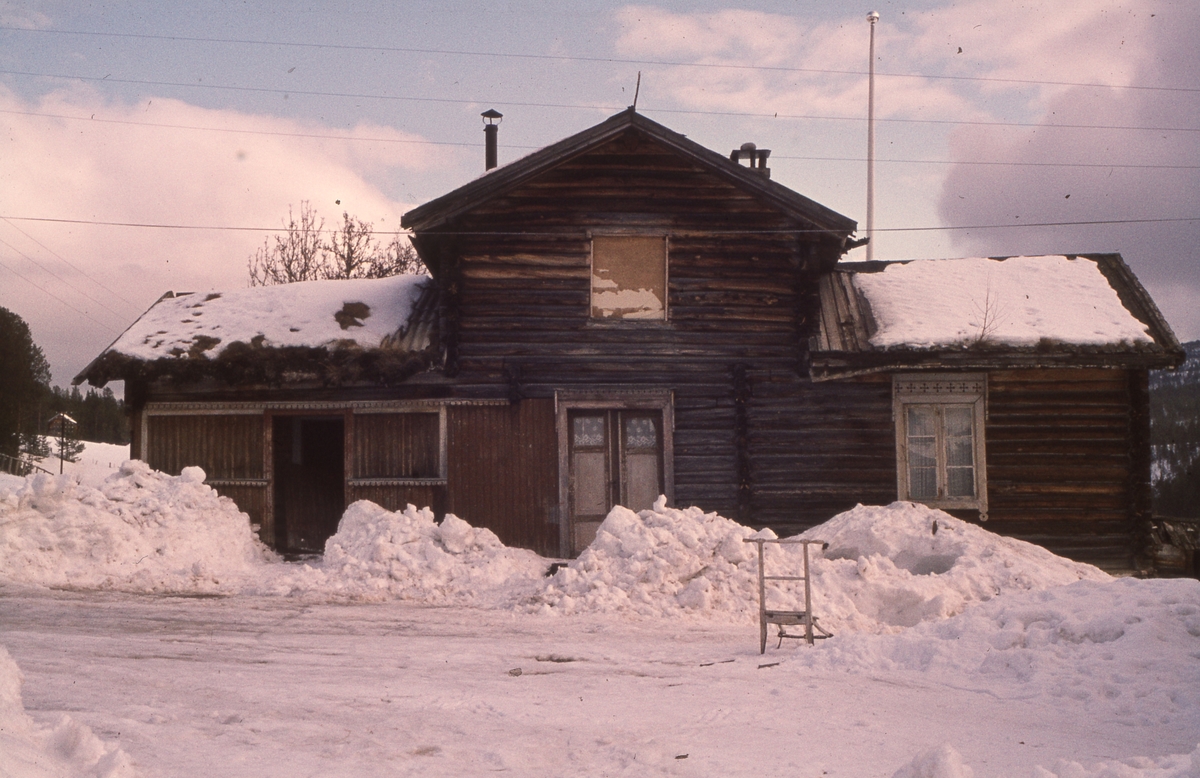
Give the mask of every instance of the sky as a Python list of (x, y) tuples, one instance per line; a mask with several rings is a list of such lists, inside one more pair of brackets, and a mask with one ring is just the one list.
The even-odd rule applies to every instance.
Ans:
[(876, 260), (1119, 251), (1151, 293), (1182, 341), (1200, 338), (1199, 212), (1200, 178), (1200, 7), (1167, 0), (1020, 2), (993, 0), (823, 3), (816, 0), (626, 4), (614, 2), (333, 2), (295, 8), (278, 3), (0, 1), (0, 305), (24, 317), (51, 364), (54, 382), (64, 386), (164, 292), (231, 290), (248, 285), (247, 260), (306, 201), (332, 226), (345, 211), (393, 233), (405, 211), (460, 186), (483, 172), (482, 110), (504, 113), (499, 135), (501, 164), (590, 127), (636, 101), (639, 112), (723, 154), (749, 140), (769, 150), (773, 178), (865, 226), (869, 13), (876, 9)]

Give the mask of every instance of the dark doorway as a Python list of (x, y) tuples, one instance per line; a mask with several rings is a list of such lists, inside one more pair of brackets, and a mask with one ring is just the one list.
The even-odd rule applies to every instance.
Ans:
[(342, 417), (300, 417), (278, 416), (273, 421), (275, 543), (277, 549), (284, 552), (317, 553), (323, 552), (326, 540), (335, 533), (345, 507), (344, 484), (344, 423)]

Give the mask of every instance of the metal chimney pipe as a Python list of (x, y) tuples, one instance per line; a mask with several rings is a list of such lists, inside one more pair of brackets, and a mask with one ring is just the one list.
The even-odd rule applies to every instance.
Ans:
[(485, 123), (484, 129), (485, 135), (485, 172), (498, 166), (497, 153), (497, 147), (498, 127), (503, 115), (494, 109), (489, 109), (481, 114)]

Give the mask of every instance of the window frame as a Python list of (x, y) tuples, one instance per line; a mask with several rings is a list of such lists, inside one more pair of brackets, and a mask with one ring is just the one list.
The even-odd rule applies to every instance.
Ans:
[[(588, 319), (590, 323), (597, 324), (624, 326), (662, 325), (670, 320), (669, 290), (670, 284), (670, 243), (669, 234), (663, 233), (636, 231), (588, 231), (589, 269), (589, 288)], [(596, 279), (596, 238), (605, 239), (641, 239), (662, 241), (662, 315), (654, 317), (597, 316), (595, 277)]]
[[(978, 510), (981, 522), (988, 519), (988, 503), (985, 428), (986, 422), (987, 388), (986, 374), (901, 374), (893, 376), (893, 413), (895, 436), (898, 499), (924, 504), (939, 509)], [(919, 499), (912, 496), (910, 478), (908, 432), (908, 409), (916, 404), (938, 408), (935, 450), (936, 476), (938, 496), (931, 499)], [(944, 418), (946, 406), (971, 406), (974, 497), (947, 497), (947, 471)]]

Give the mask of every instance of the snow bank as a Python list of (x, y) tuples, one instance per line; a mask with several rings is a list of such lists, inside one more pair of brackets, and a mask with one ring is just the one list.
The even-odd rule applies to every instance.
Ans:
[(925, 621), (944, 619), (963, 612), (971, 603), (987, 601), (1004, 592), (1040, 590), (1084, 580), (1105, 581), (1111, 578), (1096, 567), (1064, 559), (1037, 545), (1001, 536), (918, 503), (896, 502), (886, 506), (858, 506), (801, 535), (829, 543), (813, 566), (814, 613), (829, 630), (862, 632), (897, 632)]
[[(1032, 778), (1197, 778), (1200, 774), (1200, 746), (1190, 754), (1165, 756), (1158, 758), (1138, 757), (1117, 761), (1103, 762), (1088, 766), (1069, 760), (1058, 760), (1052, 770), (1037, 765), (1032, 772)], [(974, 778), (976, 773), (965, 761), (959, 752), (947, 743), (920, 753), (910, 762), (893, 774), (892, 778)]]
[(804, 666), (867, 672), (898, 671), (936, 674), (940, 679), (952, 678), (967, 687), (983, 687), (1016, 697), (1035, 692), (1070, 701), (1111, 708), (1112, 719), (1139, 726), (1152, 726), (1159, 716), (1181, 712), (1200, 717), (1200, 663), (1196, 662), (1200, 623), (1200, 581), (1189, 579), (1113, 579), (1108, 581), (1088, 580), (1038, 591), (1014, 592), (968, 609), (954, 618), (927, 622), (898, 634), (847, 634), (826, 642), (820, 652), (797, 652), (792, 659)]
[[(814, 613), (823, 626), (834, 631), (897, 632), (920, 622), (954, 616), (973, 602), (986, 601), (1005, 591), (1037, 590), (1082, 580), (1109, 580), (1098, 568), (1063, 559), (1038, 546), (1001, 536), (923, 505), (899, 502), (885, 507), (858, 506), (805, 533), (802, 537), (828, 542), (829, 548), (810, 547)], [(591, 546), (526, 603), (532, 611), (624, 613), (650, 617), (691, 615), (745, 621), (757, 618), (757, 550), (743, 540), (760, 535), (738, 523), (697, 508), (671, 509), (660, 500), (653, 509), (637, 513), (618, 507), (607, 516)], [(768, 575), (800, 575), (804, 567), (799, 545), (766, 545)], [(803, 600), (800, 585), (771, 585), (770, 607), (800, 610)]]
[[(669, 509), (661, 499), (652, 509), (636, 513), (618, 506), (610, 512), (591, 547), (552, 577), (542, 578), (550, 563), (532, 552), (504, 546), (495, 534), (448, 514), (439, 525), (427, 508), (391, 512), (365, 500), (348, 507), (322, 558), (301, 565), (283, 564), (257, 540), (244, 513), (205, 484), (199, 467), (173, 478), (132, 460), (94, 489), (69, 476), (35, 475), (0, 490), (0, 579), (41, 585), (164, 593), (257, 594), (375, 600), (386, 599), (551, 613), (596, 613), (655, 618), (672, 617), (752, 622), (757, 614), (757, 553), (745, 539), (760, 535), (730, 519), (695, 508)], [(812, 546), (813, 609), (823, 625), (834, 632), (888, 633), (961, 613), (970, 603), (986, 601), (1003, 592), (1039, 590), (1081, 580), (1108, 580), (1098, 569), (1062, 559), (1039, 547), (997, 535), (919, 504), (898, 503), (885, 507), (856, 507), (805, 534), (830, 544), (824, 552)], [(766, 546), (770, 574), (798, 574), (803, 568), (799, 546)], [(803, 600), (800, 585), (772, 586), (772, 607), (800, 609)]]
[(431, 510), (408, 506), (403, 512), (391, 512), (369, 501), (357, 501), (346, 509), (335, 535), (327, 540), (323, 559), (293, 572), (282, 571), (266, 585), (274, 593), (331, 595), (359, 599), (399, 599), (439, 605), (469, 605), (481, 607), (500, 607), (538, 584), (549, 563), (531, 551), (506, 547), (491, 530), (473, 527), (450, 513), (438, 525)]
[(92, 778), (131, 778), (135, 774), (129, 756), (121, 749), (103, 742), (87, 727), (64, 715), (53, 729), (40, 729), (26, 713), (22, 703), (20, 691), (22, 677), (19, 669), (4, 647), (0, 645), (0, 774), (8, 778), (65, 778), (77, 776)]
[(1200, 746), (1190, 754), (1165, 756), (1159, 758), (1139, 757), (1117, 761), (1102, 762), (1087, 767), (1077, 762), (1066, 760), (1058, 760), (1052, 771), (1040, 766), (1034, 769), (1033, 778), (1197, 778), (1200, 774)]
[(255, 538), (246, 515), (203, 483), (203, 470), (187, 467), (178, 478), (165, 475), (138, 461), (127, 461), (97, 488), (86, 486), (71, 476), (31, 475), (16, 490), (0, 485), (0, 579), (49, 586), (124, 590), (141, 592), (228, 593), (242, 580), (258, 572), (273, 555)]
[(595, 540), (579, 557), (548, 580), (542, 591), (527, 600), (524, 606), (531, 611), (567, 613), (624, 613), (649, 617), (696, 615), (735, 617), (744, 620), (757, 613), (757, 561), (754, 547), (742, 541), (756, 534), (751, 529), (713, 513), (705, 513), (698, 508), (675, 509), (666, 507), (662, 497), (652, 509), (636, 513), (620, 506), (613, 508), (598, 529)]

